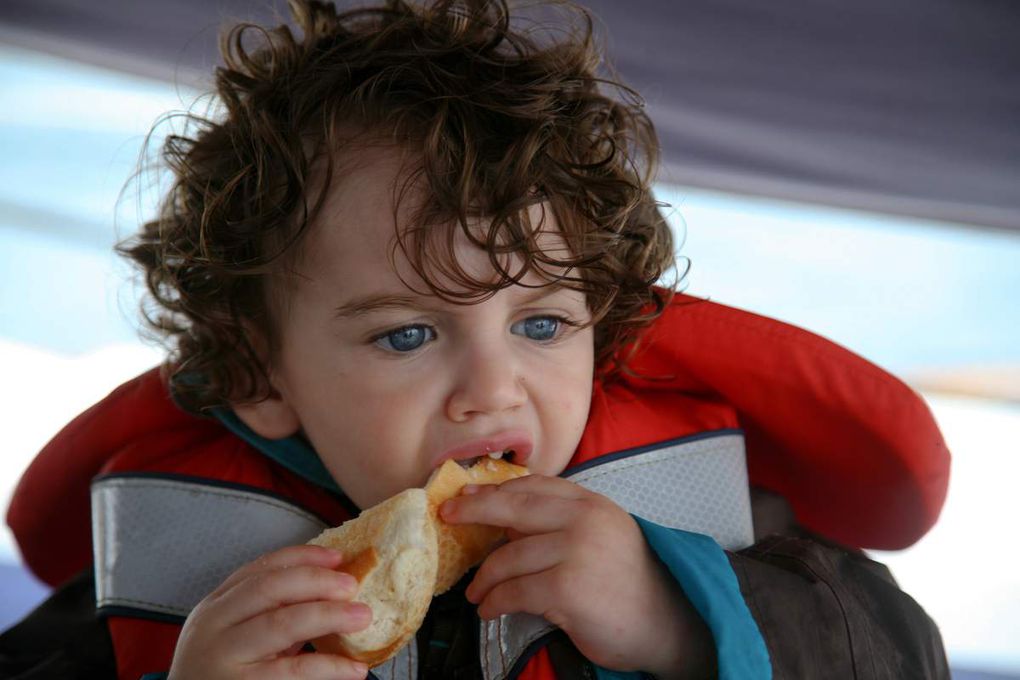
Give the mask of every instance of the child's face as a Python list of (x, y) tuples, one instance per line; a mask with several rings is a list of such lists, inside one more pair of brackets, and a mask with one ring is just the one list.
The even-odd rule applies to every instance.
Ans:
[[(400, 169), (397, 152), (376, 148), (361, 154), (359, 167), (330, 189), (323, 211), (302, 245), (303, 255), (281, 322), (282, 345), (270, 374), (279, 396), (261, 405), (238, 407), (238, 414), (261, 435), (279, 437), (302, 429), (335, 479), (356, 504), (364, 509), (406, 488), (423, 485), (432, 470), (449, 457), (460, 459), (512, 448), (518, 461), (537, 473), (555, 475), (562, 471), (575, 451), (588, 417), (593, 377), (593, 334), (591, 328), (577, 329), (558, 321), (587, 322), (590, 316), (583, 295), (560, 287), (527, 288), (515, 285), (478, 304), (458, 305), (410, 291), (398, 274), (418, 290), (427, 290), (398, 249), (394, 265), (389, 260), (393, 238), (392, 187)], [(456, 252), (460, 265), (474, 276), (493, 271), (486, 253), (472, 246), (460, 232)], [(543, 236), (549, 248), (563, 247), (556, 233)], [(525, 282), (542, 282), (532, 274)], [(547, 209), (546, 226), (554, 218)]]

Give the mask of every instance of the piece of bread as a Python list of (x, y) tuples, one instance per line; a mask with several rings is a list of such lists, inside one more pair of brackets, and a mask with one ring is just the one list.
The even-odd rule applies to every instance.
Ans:
[(504, 529), (482, 525), (448, 525), (439, 518), (438, 510), (442, 502), (459, 494), (465, 484), (494, 484), (527, 474), (527, 469), (504, 461), (483, 457), (468, 470), (450, 459), (432, 474), (425, 488), (408, 489), (364, 511), (357, 517), (336, 528), (328, 529), (308, 543), (341, 550), (346, 557), (339, 569), (352, 574), (359, 581), (359, 591), (353, 600), (368, 605), (373, 613), (372, 623), (365, 629), (354, 633), (329, 635), (312, 641), (317, 650), (341, 654), (374, 667), (396, 654), (414, 635), (421, 625), (434, 594), (445, 592), (501, 542), (504, 536)]
[(406, 490), (369, 509), (337, 528), (326, 530), (309, 543), (343, 551), (345, 558), (341, 569), (355, 576), (359, 583), (359, 590), (354, 600), (368, 605), (372, 611), (372, 623), (363, 630), (347, 634), (334, 634), (311, 641), (315, 649), (343, 655), (374, 667), (394, 655), (416, 632), (424, 619), (433, 593), (438, 561), (438, 546), (435, 523), (424, 489), (417, 488)]
[[(437, 529), (439, 561), (434, 595), (441, 594), (457, 583), (467, 570), (477, 564), (503, 540), (505, 532), (502, 528), (477, 524), (448, 524), (439, 520), (437, 515)], [(447, 461), (433, 473), (425, 489), (434, 513), (438, 513), (438, 508), (445, 500), (457, 496), (466, 484), (496, 484), (528, 474), (528, 469), (501, 460), (482, 457), (473, 467), (465, 469), (453, 461)]]

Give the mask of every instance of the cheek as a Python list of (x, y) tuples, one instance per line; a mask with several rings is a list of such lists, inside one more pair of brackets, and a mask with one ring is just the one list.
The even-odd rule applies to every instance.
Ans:
[(591, 402), (591, 387), (589, 382), (584, 391), (580, 391), (570, 399), (565, 401), (563, 405), (563, 409), (570, 424), (571, 434), (572, 437), (579, 439), (586, 426)]
[(560, 369), (555, 375), (555, 379), (545, 384), (547, 402), (552, 408), (552, 415), (554, 419), (550, 424), (560, 432), (560, 436), (570, 439), (579, 439), (586, 424), (591, 402), (593, 372), (591, 353), (582, 345), (571, 358), (571, 361), (560, 363)]
[(367, 371), (335, 366), (325, 370), (320, 366), (314, 366), (303, 375), (299, 414), (306, 431), (322, 455), (339, 456), (351, 451), (361, 451), (388, 433), (387, 423), (394, 413), (399, 413), (399, 406), (391, 396), (380, 389), (380, 383)]
[(406, 451), (412, 441), (420, 440), (434, 408), (434, 387), (406, 377), (394, 377), (392, 373), (371, 375), (364, 371), (356, 380), (348, 381), (342, 388), (343, 393), (337, 401), (343, 404), (343, 413), (337, 412), (333, 415), (334, 427), (353, 428), (363, 446), (371, 447), (385, 457), (393, 457), (392, 451)]
[(594, 353), (592, 333), (589, 328), (582, 341), (569, 370), (569, 381), (570, 391), (567, 397), (572, 411), (577, 411), (586, 417), (591, 401), (593, 387), (594, 369)]
[(414, 390), (402, 379), (399, 371), (382, 370), (371, 361), (360, 361), (355, 357), (343, 357), (329, 370), (317, 370), (315, 366), (309, 379), (320, 382), (319, 398), (338, 408), (342, 407), (345, 413), (372, 415), (378, 413), (392, 412), (405, 403)]
[(594, 353), (590, 338), (582, 353), (574, 374), (568, 408), (576, 418), (575, 423), (578, 439), (585, 428), (590, 409), (593, 391), (594, 365)]

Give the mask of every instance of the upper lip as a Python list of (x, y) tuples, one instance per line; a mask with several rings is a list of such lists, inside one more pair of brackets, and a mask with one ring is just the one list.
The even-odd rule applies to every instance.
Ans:
[(525, 466), (534, 446), (529, 433), (523, 430), (508, 430), (488, 436), (478, 438), (457, 445), (444, 451), (437, 459), (434, 467), (438, 467), (447, 460), (463, 460), (487, 455), (489, 453), (513, 450), (514, 454), (512, 460), (515, 464)]

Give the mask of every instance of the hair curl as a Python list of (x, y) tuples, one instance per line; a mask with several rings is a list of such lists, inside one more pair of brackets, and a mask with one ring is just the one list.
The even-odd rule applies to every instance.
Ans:
[[(142, 308), (148, 326), (171, 344), (168, 366), (181, 404), (194, 411), (268, 396), (266, 356), (255, 348), (277, 345), (270, 304), (272, 276), (295, 250), (322, 202), (325, 188), (311, 196), (318, 160), (326, 159), (324, 187), (343, 176), (330, 159), (343, 153), (342, 129), (356, 128), (388, 136), (419, 154), (415, 175), (427, 195), (414, 226), (396, 235), (398, 246), (435, 295), (469, 305), (533, 273), (584, 292), (593, 316), (597, 365), (605, 377), (619, 372), (640, 330), (661, 313), (671, 293), (654, 285), (674, 263), (671, 233), (651, 196), (650, 183), (657, 164), (657, 138), (638, 96), (620, 83), (596, 75), (600, 58), (589, 13), (562, 2), (574, 19), (556, 35), (536, 23), (521, 28), (504, 1), (438, 0), (422, 7), (394, 0), (377, 7), (338, 12), (331, 4), (310, 0), (290, 0), (300, 38), (286, 24), (269, 30), (252, 24), (238, 24), (221, 38), (225, 65), (217, 69), (215, 94), (222, 107), (218, 116), (186, 115), (187, 129), (166, 138), (161, 155), (174, 180), (156, 218), (117, 249), (142, 269), (151, 299)], [(458, 227), (488, 253), (501, 277), (496, 282), (472, 280), (455, 262), (452, 234)], [(570, 250), (560, 259), (536, 246), (537, 227), (527, 221), (527, 206), (548, 200)], [(485, 233), (467, 228), (470, 219), (485, 216)]]

